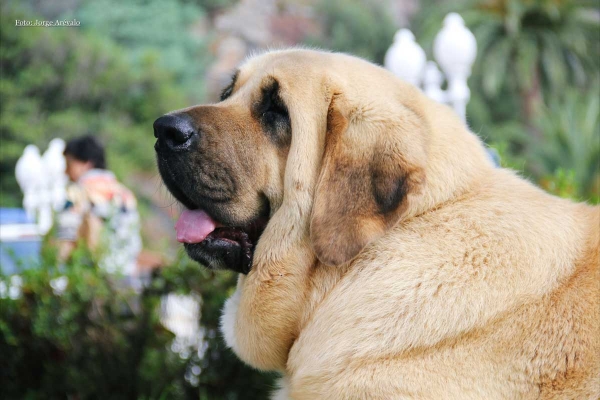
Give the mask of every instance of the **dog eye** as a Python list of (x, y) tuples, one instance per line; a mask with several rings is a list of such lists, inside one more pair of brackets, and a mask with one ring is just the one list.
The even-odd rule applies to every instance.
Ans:
[(224, 89), (223, 90), (220, 95), (220, 101), (223, 101), (228, 98), (232, 94), (233, 90), (233, 85), (229, 84), (231, 85), (228, 86)]
[(279, 95), (279, 83), (275, 80), (270, 84), (263, 88), (260, 102), (255, 109), (260, 119), (265, 132), (272, 140), (278, 144), (285, 145), (289, 143), (291, 135), (291, 122), (287, 107)]
[(286, 127), (285, 125), (289, 124), (289, 119), (288, 110), (280, 99), (276, 98), (272, 98), (263, 102), (263, 111), (261, 115), (261, 118), (266, 125), (277, 129)]
[(263, 104), (263, 112), (262, 117), (272, 117), (276, 115), (279, 116), (287, 116), (288, 114), (287, 109), (281, 100), (277, 97), (272, 97), (265, 100)]
[(264, 122), (268, 124), (273, 124), (281, 121), (284, 122), (289, 118), (287, 108), (282, 100), (279, 96), (279, 84), (275, 81), (274, 83), (264, 88), (262, 95), (262, 100), (259, 108), (260, 110), (260, 115)]
[(224, 101), (226, 99), (231, 96), (232, 93), (240, 71), (236, 71), (233, 75), (231, 79), (231, 81), (228, 86), (224, 88), (220, 95), (220, 101)]

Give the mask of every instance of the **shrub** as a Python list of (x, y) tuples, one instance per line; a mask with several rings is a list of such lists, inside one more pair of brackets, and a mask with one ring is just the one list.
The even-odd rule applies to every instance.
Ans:
[[(272, 386), (272, 376), (259, 373), (242, 364), (225, 346), (217, 332), (220, 309), (236, 276), (232, 274), (215, 274), (196, 264), (183, 259), (153, 275), (149, 284), (140, 294), (123, 287), (119, 278), (102, 271), (85, 247), (79, 246), (69, 261), (61, 266), (57, 261), (56, 252), (47, 240), (39, 265), (29, 265), (20, 272), (21, 295), (10, 297), (6, 290), (10, 277), (0, 275), (5, 290), (0, 292), (0, 354), (4, 355), (0, 377), (3, 399), (62, 399), (67, 398), (90, 399), (264, 399)], [(199, 350), (174, 348), (174, 335), (160, 324), (160, 303), (163, 296), (171, 292), (199, 294), (203, 297), (201, 323), (206, 338)]]

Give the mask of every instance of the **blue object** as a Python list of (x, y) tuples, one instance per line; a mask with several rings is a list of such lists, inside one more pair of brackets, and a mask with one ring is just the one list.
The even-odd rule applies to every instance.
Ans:
[(496, 168), (497, 167), (501, 167), (501, 160), (499, 155), (497, 151), (493, 148), (487, 147), (486, 149), (488, 156)]
[[(26, 236), (0, 240), (0, 271), (5, 275), (11, 275), (19, 272), (20, 269), (27, 269), (39, 265), (41, 246), (41, 237), (28, 235)], [(35, 223), (27, 215), (24, 209), (17, 208), (0, 208), (0, 231), (3, 225), (23, 225), (24, 228)]]
[(26, 241), (6, 242), (0, 242), (0, 270), (3, 275), (11, 275), (19, 272), (19, 270), (32, 268), (39, 265), (41, 246), (41, 240), (30, 240)]
[(7, 224), (23, 224), (36, 223), (28, 217), (24, 209), (18, 208), (0, 208), (0, 225)]

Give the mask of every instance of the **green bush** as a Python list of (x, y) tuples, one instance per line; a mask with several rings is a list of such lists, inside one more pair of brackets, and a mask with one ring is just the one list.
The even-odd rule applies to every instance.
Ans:
[[(4, 398), (14, 399), (93, 398), (129, 399), (134, 398), (182, 398), (187, 388), (183, 375), (189, 360), (182, 360), (175, 354), (168, 351), (167, 346), (174, 336), (160, 325), (156, 310), (161, 297), (152, 290), (146, 290), (138, 297), (133, 291), (116, 289), (115, 278), (100, 270), (84, 247), (80, 245), (69, 262), (59, 267), (54, 251), (46, 245), (41, 265), (21, 271), (21, 296), (15, 299), (5, 298), (1, 300), (0, 314), (2, 323), (0, 331), (0, 353), (4, 355), (0, 383)], [(62, 294), (57, 294), (55, 279), (65, 277), (68, 283)], [(7, 277), (1, 277), (7, 283)]]
[(598, 4), (590, 1), (514, 0), (487, 0), (483, 1), (463, 0), (456, 2), (426, 0), (413, 21), (416, 36), (430, 56), (434, 37), (441, 27), (444, 16), (449, 12), (459, 12), (476, 37), (479, 52), (469, 82), (471, 98), (467, 111), (467, 119), (471, 129), (500, 153), (503, 166), (521, 171), (525, 176), (551, 192), (566, 197), (598, 203), (600, 188), (600, 154), (598, 65), (600, 61), (600, 45), (596, 39), (600, 33), (600, 22), (592, 16), (598, 13)]
[(535, 138), (529, 149), (530, 159), (529, 170), (542, 180), (540, 184), (557, 179), (563, 181), (568, 178), (573, 182), (572, 197), (597, 203), (600, 195), (600, 99), (598, 95), (600, 91), (600, 85), (596, 83), (592, 85), (585, 91), (570, 89), (550, 99), (548, 104), (536, 118), (535, 123), (542, 135), (539, 139)]
[[(139, 294), (124, 287), (120, 279), (99, 269), (93, 257), (83, 246), (79, 246), (69, 261), (62, 266), (57, 262), (56, 253), (49, 241), (44, 245), (41, 263), (20, 271), (22, 296), (15, 298), (8, 297), (5, 289), (0, 298), (0, 352), (3, 364), (0, 374), (2, 397), (8, 399), (211, 399), (264, 399), (273, 386), (273, 376), (259, 373), (242, 364), (224, 344), (218, 331), (218, 320), (223, 301), (230, 293), (235, 278), (233, 274), (217, 274), (184, 259), (154, 274), (149, 285)], [(159, 319), (161, 297), (172, 292), (198, 294), (202, 299), (200, 322), (205, 334), (204, 345), (200, 351), (173, 351), (174, 335), (162, 326)], [(66, 279), (68, 283), (61, 293), (56, 278)], [(9, 283), (10, 277), (0, 275), (0, 282)]]
[(586, 90), (570, 88), (550, 99), (547, 105), (543, 106), (533, 121), (540, 136), (528, 135), (525, 127), (517, 121), (511, 120), (489, 126), (487, 131), (492, 131), (492, 135), (485, 137), (490, 145), (498, 151), (501, 157), (503, 166), (524, 172), (526, 176), (548, 191), (557, 195), (591, 203), (600, 203), (600, 100), (598, 96), (600, 86), (593, 84)]

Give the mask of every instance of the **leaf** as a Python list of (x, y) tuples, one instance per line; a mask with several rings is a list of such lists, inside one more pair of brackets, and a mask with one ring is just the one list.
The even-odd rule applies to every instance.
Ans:
[(524, 89), (527, 90), (531, 88), (534, 82), (535, 74), (536, 76), (539, 60), (538, 49), (538, 45), (534, 37), (529, 34), (525, 34), (522, 38), (518, 40), (515, 59), (515, 68), (517, 81), (519, 86)]
[(506, 73), (508, 66), (511, 61), (511, 52), (513, 51), (512, 40), (506, 38), (496, 42), (487, 52), (482, 64), (481, 72), (483, 75), (483, 87), (486, 94), (493, 97), (497, 95), (506, 78)]
[(554, 91), (562, 89), (566, 83), (566, 62), (565, 55), (557, 36), (553, 33), (548, 32), (541, 36), (541, 58), (543, 69), (551, 87)]

